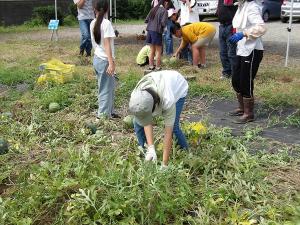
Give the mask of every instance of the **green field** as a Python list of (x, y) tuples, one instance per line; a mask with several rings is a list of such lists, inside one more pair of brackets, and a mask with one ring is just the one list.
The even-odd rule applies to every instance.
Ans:
[[(191, 144), (189, 151), (184, 152), (177, 149), (174, 145), (169, 168), (165, 171), (160, 171), (160, 161), (156, 164), (144, 162), (143, 157), (137, 146), (133, 130), (125, 127), (121, 120), (95, 120), (97, 105), (97, 85), (91, 62), (78, 57), (78, 41), (76, 37), (51, 43), (35, 37), (31, 39), (14, 38), (0, 42), (0, 138), (9, 141), (9, 153), (0, 156), (0, 224), (165, 224), (242, 225), (259, 224), (300, 225), (300, 147), (268, 140), (261, 137), (258, 129), (246, 129), (243, 136), (237, 137), (232, 135), (230, 129), (215, 127), (206, 121), (201, 121), (208, 130), (204, 133), (193, 132), (185, 129)], [(282, 56), (267, 53), (264, 59), (256, 80), (256, 99), (272, 109), (279, 109), (289, 107), (300, 108), (300, 65), (294, 65), (287, 69), (282, 67)], [(175, 65), (165, 65), (165, 68), (176, 69), (186, 75), (196, 76), (196, 81), (191, 81), (188, 101), (204, 96), (217, 99), (233, 99), (234, 95), (229, 80), (219, 80), (221, 70), (217, 48), (207, 50), (208, 69), (196, 71), (183, 63)], [(135, 65), (135, 57), (142, 45), (132, 37), (116, 40), (117, 72), (120, 78), (116, 94), (116, 109), (123, 117), (127, 115), (127, 107), (130, 94), (136, 83), (143, 74), (143, 69)], [(37, 86), (36, 81), (41, 72), (38, 68), (40, 64), (52, 58), (57, 58), (66, 63), (75, 64), (74, 80), (61, 85), (51, 83)], [(291, 118), (287, 118), (284, 123), (299, 127), (300, 115), (296, 114)], [(47, 106), (52, 102), (60, 103), (61, 108), (57, 113), (50, 113)], [(86, 123), (96, 124), (97, 132), (93, 135)], [(159, 119), (155, 128), (155, 133), (159, 133), (163, 128)], [(155, 141), (158, 147), (162, 143), (158, 134)], [(182, 125), (187, 128), (190, 123), (183, 119)], [(162, 151), (158, 149), (158, 158), (162, 159)]]

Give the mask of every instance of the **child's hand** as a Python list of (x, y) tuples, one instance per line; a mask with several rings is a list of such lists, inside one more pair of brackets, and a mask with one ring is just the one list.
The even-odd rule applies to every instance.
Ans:
[(113, 63), (109, 63), (109, 65), (106, 72), (108, 73), (106, 74), (112, 75), (110, 76), (114, 75), (115, 70), (115, 66), (114, 61)]

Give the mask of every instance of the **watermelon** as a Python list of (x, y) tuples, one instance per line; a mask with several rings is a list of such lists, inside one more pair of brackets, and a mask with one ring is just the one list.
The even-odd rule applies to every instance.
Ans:
[(123, 122), (126, 129), (129, 129), (134, 127), (133, 120), (135, 118), (131, 115), (127, 115), (129, 116), (124, 117)]
[(97, 132), (97, 128), (96, 124), (92, 123), (86, 123), (86, 126), (89, 130), (91, 134), (95, 134)]
[(60, 110), (60, 105), (58, 103), (54, 102), (53, 102), (49, 104), (49, 112), (54, 113)]
[(173, 65), (175, 65), (178, 61), (179, 60), (175, 57), (171, 57), (170, 59), (170, 63)]
[(5, 154), (8, 152), (9, 148), (8, 142), (6, 140), (2, 139), (0, 139), (0, 155)]
[(12, 118), (13, 116), (14, 115), (10, 112), (5, 112), (0, 115), (6, 118)]
[(164, 58), (162, 61), (163, 64), (166, 65), (169, 63), (169, 59), (168, 58)]

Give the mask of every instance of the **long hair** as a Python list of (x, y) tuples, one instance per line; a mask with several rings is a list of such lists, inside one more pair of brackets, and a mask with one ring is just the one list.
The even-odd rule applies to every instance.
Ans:
[(106, 0), (93, 0), (93, 6), (94, 10), (98, 13), (95, 24), (93, 31), (94, 36), (96, 44), (100, 44), (101, 40), (101, 26), (104, 16), (107, 12), (109, 7), (108, 1)]
[(149, 18), (152, 20), (153, 20), (160, 6), (160, 5), (164, 5), (165, 1), (169, 1), (167, 0), (160, 0), (157, 5), (150, 10), (150, 14)]

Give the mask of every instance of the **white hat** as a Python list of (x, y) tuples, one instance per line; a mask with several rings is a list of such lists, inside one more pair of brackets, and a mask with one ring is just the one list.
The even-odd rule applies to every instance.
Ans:
[(153, 98), (151, 94), (145, 90), (134, 90), (131, 95), (129, 103), (129, 112), (133, 114), (135, 116), (135, 120), (139, 125), (144, 126), (148, 125), (152, 123), (152, 110), (154, 102)]
[(172, 16), (172, 15), (177, 13), (178, 12), (174, 9), (172, 8), (168, 10), (168, 18)]

